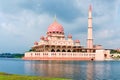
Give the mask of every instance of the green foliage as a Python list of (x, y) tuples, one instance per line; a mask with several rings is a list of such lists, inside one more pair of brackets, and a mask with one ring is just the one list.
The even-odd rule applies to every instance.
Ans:
[(67, 80), (69, 79), (56, 78), (43, 77), (37, 76), (28, 76), (20, 75), (10, 74), (4, 73), (0, 73), (0, 80)]
[(34, 49), (30, 49), (29, 52), (36, 51)]
[(22, 58), (24, 55), (25, 54), (15, 53), (10, 54), (12, 53), (2, 53), (1, 55), (0, 53), (0, 57), (3, 58)]
[(24, 55), (25, 54), (12, 54), (14, 58), (22, 58)]
[(119, 52), (116, 50), (111, 50), (110, 53), (113, 54), (120, 54), (120, 52)]

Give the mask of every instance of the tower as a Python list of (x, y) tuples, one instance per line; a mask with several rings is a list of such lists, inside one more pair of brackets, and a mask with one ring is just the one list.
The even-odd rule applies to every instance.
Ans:
[(87, 48), (93, 48), (93, 44), (92, 31), (92, 6), (90, 4), (88, 12), (88, 33), (87, 44)]

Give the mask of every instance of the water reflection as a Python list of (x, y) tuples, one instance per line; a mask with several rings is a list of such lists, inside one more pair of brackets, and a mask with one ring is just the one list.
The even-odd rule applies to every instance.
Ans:
[(93, 80), (93, 73), (94, 67), (93, 62), (89, 62), (87, 65), (86, 74), (87, 72), (87, 78), (86, 76), (87, 79), (85, 80)]
[(94, 74), (94, 79), (103, 79), (101, 80), (106, 79), (111, 79), (110, 76), (111, 71), (111, 67), (109, 63), (110, 62), (106, 62), (102, 63), (104, 62), (98, 62), (100, 63), (96, 63), (95, 66), (94, 71), (95, 69)]
[(96, 62), (88, 61), (90, 62), (84, 61), (28, 61), (26, 62), (25, 63), (25, 70), (26, 74), (38, 75), (43, 76), (54, 77), (58, 77), (71, 78), (75, 80), (83, 79), (88, 80), (100, 79), (104, 79), (109, 78), (110, 74), (109, 76), (110, 64), (108, 64), (101, 62)]
[(30, 75), (38, 75), (42, 76), (57, 77), (68, 78), (72, 78), (74, 80), (119, 80), (120, 78), (120, 62), (118, 61), (102, 61), (104, 62), (97, 61), (99, 62), (95, 61), (96, 62), (92, 61), (26, 61), (19, 59), (2, 59), (4, 58), (0, 59), (0, 72), (3, 72), (15, 74)]
[[(57, 77), (72, 78), (79, 78), (84, 77), (85, 79), (86, 75), (86, 63), (82, 62), (68, 61), (29, 61), (31, 62), (26, 62), (25, 65), (25, 72), (28, 74), (38, 75), (42, 76)], [(92, 67), (90, 68), (89, 66), (88, 69), (91, 69)], [(90, 78), (89, 76), (88, 78)], [(88, 71), (89, 73), (89, 70)]]
[(32, 61), (30, 62), (26, 62), (25, 65), (25, 69), (26, 73), (30, 74), (29, 73), (40, 75), (42, 76), (57, 77), (68, 77), (66, 78), (70, 77), (75, 73), (79, 71), (79, 65), (73, 65), (73, 64), (68, 62), (68, 63), (61, 61)]

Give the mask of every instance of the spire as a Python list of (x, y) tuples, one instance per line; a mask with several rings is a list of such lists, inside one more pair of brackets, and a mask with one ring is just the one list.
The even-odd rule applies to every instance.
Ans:
[(92, 11), (92, 7), (90, 3), (89, 7), (89, 11)]
[(92, 18), (92, 5), (89, 5), (88, 16), (88, 18)]

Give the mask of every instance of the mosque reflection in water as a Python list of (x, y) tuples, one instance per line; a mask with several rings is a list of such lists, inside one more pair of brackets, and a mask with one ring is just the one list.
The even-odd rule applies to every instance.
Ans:
[(78, 80), (81, 79), (89, 80), (98, 79), (96, 78), (100, 79), (104, 79), (104, 77), (109, 77), (109, 73), (104, 73), (108, 71), (104, 71), (106, 70), (110, 70), (110, 66), (106, 64), (104, 64), (101, 62), (100, 61), (98, 65), (96, 62), (88, 61), (89, 62), (85, 61), (25, 61), (25, 70), (26, 74), (31, 75), (47, 76), (48, 77), (55, 77), (70, 78)]

